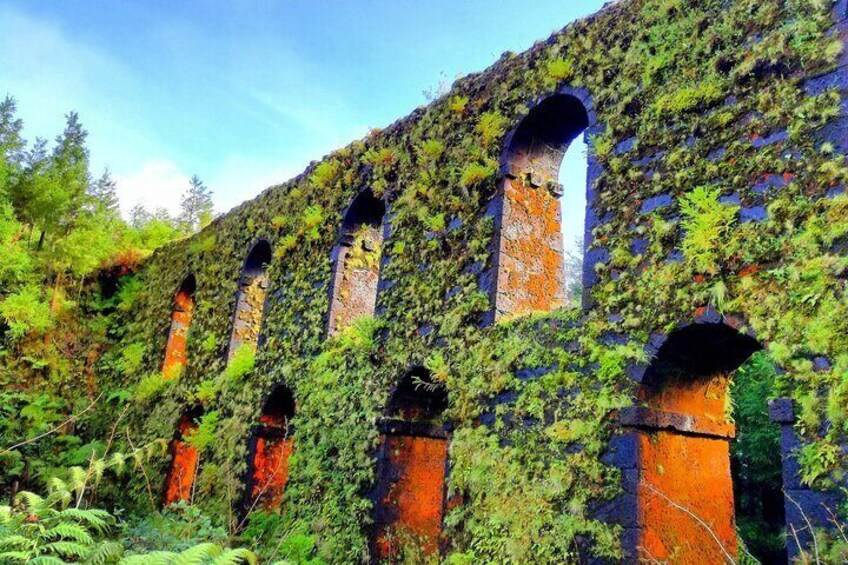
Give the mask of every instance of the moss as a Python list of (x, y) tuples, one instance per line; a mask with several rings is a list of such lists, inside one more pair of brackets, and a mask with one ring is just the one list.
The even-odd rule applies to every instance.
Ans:
[[(805, 460), (816, 483), (847, 467), (844, 457), (830, 460), (846, 420), (844, 376), (848, 357), (848, 302), (845, 298), (844, 240), (848, 231), (848, 197), (826, 197), (829, 190), (848, 181), (840, 149), (813, 140), (839, 117), (840, 94), (834, 90), (810, 97), (802, 80), (831, 70), (836, 50), (826, 3), (806, 2), (629, 0), (572, 25), (523, 54), (506, 56), (484, 73), (458, 80), (447, 95), (392, 125), (330, 155), (313, 168), (223, 216), (198, 235), (162, 249), (145, 262), (114, 334), (132, 358), (99, 385), (111, 393), (129, 388), (161, 367), (174, 290), (190, 271), (198, 282), (191, 334), (208, 337), (190, 341), (184, 375), (125, 416), (138, 442), (171, 437), (179, 416), (197, 399), (218, 413), (214, 440), (204, 454), (197, 499), (204, 508), (226, 518), (243, 495), (250, 430), (270, 389), (283, 382), (296, 393), (296, 448), (278, 531), (313, 537), (317, 555), (331, 563), (366, 562), (377, 432), (374, 425), (396, 380), (412, 365), (428, 364), (447, 386), (454, 431), (449, 488), (465, 500), (446, 517), (453, 562), (575, 562), (580, 538), (589, 540), (605, 555), (618, 556), (617, 529), (590, 519), (589, 501), (616, 493), (617, 473), (599, 461), (610, 430), (610, 414), (631, 400), (627, 364), (642, 362), (649, 335), (668, 331), (691, 319), (693, 310), (714, 302), (741, 316), (783, 369), (771, 392), (796, 397), (802, 409), (798, 431), (817, 441)], [(478, 324), (491, 306), (478, 276), (490, 266), (494, 222), (485, 213), (498, 188), (498, 169), (505, 136), (526, 115), (528, 104), (554, 92), (557, 80), (586, 87), (602, 131), (589, 137), (596, 171), (593, 246), (614, 254), (613, 264), (598, 262), (589, 312), (554, 312), (487, 327)], [(384, 243), (378, 320), (364, 319), (337, 338), (323, 340), (334, 247), (344, 208), (366, 186), (388, 200), (391, 232)], [(213, 386), (226, 367), (221, 342), (230, 334), (238, 278), (248, 248), (261, 237), (274, 246), (268, 302), (254, 368), (225, 387)], [(767, 221), (738, 223), (736, 206), (719, 199), (734, 192), (744, 206), (759, 205), (768, 210)], [(120, 500), (130, 508), (146, 504), (146, 484), (129, 478)], [(662, 193), (673, 197), (673, 206), (642, 214), (645, 201)], [(813, 370), (809, 360), (821, 354), (833, 362), (828, 370)], [(786, 130), (786, 140), (758, 147), (753, 142)], [(637, 259), (629, 251), (636, 236), (650, 241)], [(778, 186), (759, 193), (751, 188), (765, 178)], [(609, 335), (620, 336), (620, 345), (606, 344)], [(615, 149), (633, 137), (626, 154)], [(166, 464), (149, 474), (161, 480)], [(825, 418), (838, 424), (822, 432)]]

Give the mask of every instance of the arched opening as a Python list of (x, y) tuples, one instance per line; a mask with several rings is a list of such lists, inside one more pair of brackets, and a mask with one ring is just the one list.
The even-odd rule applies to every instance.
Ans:
[(290, 389), (284, 386), (278, 386), (272, 392), (264, 404), (259, 420), (259, 425), (255, 427), (251, 438), (249, 451), (250, 457), (248, 488), (248, 510), (260, 505), (266, 508), (275, 508), (280, 506), (289, 474), (289, 460), (294, 448), (293, 431), (291, 423), (295, 410), (294, 397)]
[[(735, 374), (754, 353), (762, 349), (756, 340), (723, 323), (706, 323), (687, 326), (670, 334), (645, 374), (638, 395), (642, 406), (630, 410), (624, 425), (635, 427), (638, 438), (638, 483), (636, 488), (638, 531), (637, 551), (641, 559), (685, 563), (722, 563), (735, 559), (739, 552), (736, 525), (733, 475), (731, 471), (731, 443), (737, 433), (731, 414), (731, 388)], [(780, 465), (779, 452), (774, 452), (775, 462)]]
[[(585, 208), (585, 197), (572, 202), (573, 194), (585, 192), (585, 180), (560, 178), (560, 168), (569, 146), (591, 125), (590, 114), (582, 100), (572, 94), (558, 94), (547, 98), (533, 108), (509, 138), (503, 161), (505, 174), (500, 197), (500, 218), (497, 241), (494, 295), (495, 318), (534, 311), (548, 311), (567, 303), (563, 239), (563, 217), (559, 202), (565, 191), (570, 197), (562, 206)], [(583, 214), (569, 214), (567, 219), (572, 223)]]
[(257, 347), (264, 311), (264, 307), (270, 281), (267, 271), (272, 258), (272, 251), (270, 243), (266, 240), (260, 240), (252, 248), (246, 260), (240, 277), (231, 337), (228, 352), (228, 360), (232, 358), (241, 346)]
[(189, 275), (183, 282), (174, 298), (171, 323), (162, 370), (164, 379), (167, 380), (178, 377), (181, 372), (186, 365), (186, 355), (187, 333), (190, 326), (194, 302), (194, 294), (196, 287), (195, 275)]
[(184, 413), (178, 422), (174, 437), (170, 443), (171, 461), (166, 480), (165, 487), (164, 504), (168, 505), (180, 501), (191, 503), (193, 493), (192, 489), (196, 475), (199, 461), (199, 454), (196, 448), (185, 440), (198, 428), (198, 421), (202, 414), (200, 408), (193, 408)]
[(383, 220), (385, 213), (385, 203), (380, 199), (376, 198), (370, 190), (366, 190), (356, 197), (345, 214), (342, 224), (339, 242), (334, 251), (334, 264), (328, 321), (328, 335), (334, 335), (345, 328), (357, 317), (373, 315), (375, 311), (380, 270), (380, 262), (383, 237)]
[(559, 169), (559, 179), (562, 189), (562, 194), (560, 198), (561, 228), (563, 248), (564, 282), (566, 303), (573, 306), (581, 305), (583, 296), (583, 273), (587, 200), (588, 147), (584, 136), (582, 143), (578, 137), (569, 144)]
[(445, 510), (445, 483), (448, 449), (448, 436), (442, 421), (442, 414), (447, 406), (447, 393), (443, 386), (434, 381), (428, 371), (419, 367), (404, 375), (391, 396), (386, 411), (386, 417), (381, 422), (382, 442), (379, 454), (378, 481), (376, 492), (375, 523), (373, 553), (377, 559), (393, 562), (403, 555), (404, 548), (413, 547), (417, 552), (432, 556), (440, 550), (442, 522)]

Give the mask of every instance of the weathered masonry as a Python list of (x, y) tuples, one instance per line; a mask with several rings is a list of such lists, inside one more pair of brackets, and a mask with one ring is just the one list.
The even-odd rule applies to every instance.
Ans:
[[(506, 54), (487, 70), (456, 81), (450, 92), (399, 121), (325, 157), (301, 174), (230, 211), (194, 237), (159, 250), (135, 276), (142, 282), (120, 343), (145, 349), (143, 368), (115, 377), (127, 387), (162, 369), (162, 389), (128, 417), (139, 440), (171, 437), (171, 450), (147, 476), (161, 485), (162, 503), (191, 499), (242, 532), (261, 526), (264, 540), (309, 535), (317, 556), (331, 563), (416, 562), (441, 555), (462, 563), (548, 563), (611, 562), (732, 563), (746, 550), (739, 538), (745, 484), (736, 477), (751, 430), (741, 418), (737, 382), (752, 359), (773, 371), (755, 417), (776, 442), (769, 459), (782, 470), (786, 541), (781, 558), (839, 556), (837, 523), (843, 523), (848, 421), (848, 52), (848, 8), (843, 0), (624, 0), (566, 28), (521, 54)], [(569, 179), (557, 177), (563, 154), (577, 142), (588, 150), (582, 305), (566, 304), (561, 212)], [(125, 504), (146, 504), (149, 486), (128, 478)]]

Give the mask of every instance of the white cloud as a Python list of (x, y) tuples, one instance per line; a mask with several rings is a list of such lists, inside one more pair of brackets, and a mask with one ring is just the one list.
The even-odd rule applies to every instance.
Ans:
[(137, 204), (141, 204), (151, 212), (159, 208), (164, 208), (174, 215), (179, 213), (180, 198), (190, 182), (190, 177), (179, 169), (177, 165), (166, 159), (154, 159), (143, 163), (139, 169), (134, 172), (124, 176), (116, 175), (117, 189), (121, 204), (121, 208), (125, 215)]

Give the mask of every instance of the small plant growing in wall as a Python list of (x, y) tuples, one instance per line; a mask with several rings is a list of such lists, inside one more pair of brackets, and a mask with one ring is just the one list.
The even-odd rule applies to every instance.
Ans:
[(725, 241), (735, 221), (739, 206), (719, 202), (720, 189), (701, 185), (680, 199), (680, 210), (684, 217), (681, 223), (685, 233), (682, 245), (682, 250), (690, 265), (698, 272), (712, 274), (716, 274), (723, 259)]

